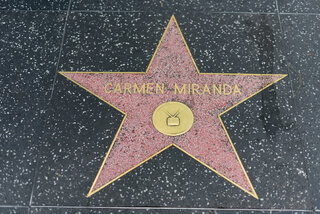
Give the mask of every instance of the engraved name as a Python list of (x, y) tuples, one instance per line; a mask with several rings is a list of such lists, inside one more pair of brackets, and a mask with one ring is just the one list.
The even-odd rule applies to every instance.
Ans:
[(204, 85), (194, 83), (182, 84), (175, 83), (173, 88), (166, 88), (164, 83), (144, 83), (140, 84), (136, 83), (111, 83), (109, 82), (105, 84), (105, 93), (109, 94), (113, 93), (114, 94), (163, 94), (167, 91), (172, 92), (175, 94), (192, 95), (203, 95), (207, 94), (212, 95), (233, 95), (231, 96), (241, 95), (241, 91), (237, 84), (232, 85), (228, 84), (202, 84)]

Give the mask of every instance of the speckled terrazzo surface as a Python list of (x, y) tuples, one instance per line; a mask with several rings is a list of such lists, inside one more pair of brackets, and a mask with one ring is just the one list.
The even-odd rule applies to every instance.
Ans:
[[(320, 213), (320, 120), (320, 69), (320, 2), (316, 0), (297, 0), (213, 1), (142, 1), (70, 0), (42, 1), (4, 1), (0, 2), (0, 82), (2, 87), (0, 101), (0, 213), (183, 213)], [(109, 147), (124, 116), (118, 111), (56, 72), (61, 71), (100, 71), (145, 72), (147, 67), (172, 14), (174, 14), (200, 72), (206, 73), (289, 74), (285, 78), (223, 115), (222, 119), (260, 200), (249, 195), (176, 148), (172, 147), (166, 150), (90, 197), (86, 196)]]

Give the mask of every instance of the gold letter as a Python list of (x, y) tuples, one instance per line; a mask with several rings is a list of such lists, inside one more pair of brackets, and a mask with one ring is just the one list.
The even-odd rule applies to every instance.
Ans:
[(216, 93), (216, 89), (217, 91), (221, 96), (221, 84), (219, 84), (219, 88), (217, 88), (215, 84), (213, 84), (214, 96)]
[(155, 83), (147, 83), (147, 88), (146, 93), (149, 94), (153, 94), (153, 91), (148, 91), (150, 90), (148, 89), (153, 90), (153, 84)]
[(107, 87), (110, 85), (112, 88), (112, 83), (107, 83), (105, 86), (105, 92), (108, 94), (112, 92), (111, 90), (109, 91), (108, 92)]
[(160, 86), (157, 82), (156, 85), (156, 94), (158, 94), (158, 90), (160, 90), (163, 95), (164, 93), (164, 85), (162, 82), (162, 87), (160, 87)]
[[(231, 86), (227, 84), (223, 84), (223, 91), (224, 95), (228, 95), (232, 93), (232, 87)], [(226, 87), (230, 88), (229, 89), (229, 92), (226, 92)]]
[[(197, 84), (192, 84), (192, 93), (193, 95), (196, 90), (197, 94), (201, 95), (200, 94), (199, 91), (198, 93), (199, 85)], [(195, 88), (195, 86), (196, 86), (196, 87)]]
[(134, 83), (134, 93), (138, 92), (140, 94), (142, 91), (144, 95), (145, 93), (145, 84), (144, 82), (140, 89), (138, 87), (136, 83)]
[(113, 93), (117, 93), (116, 92), (122, 93), (120, 84), (118, 82), (113, 92)]
[(241, 95), (241, 92), (236, 83), (235, 86), (233, 94), (234, 96), (236, 93), (240, 93), (238, 94)]
[(124, 94), (126, 94), (127, 89), (129, 93), (130, 95), (131, 93), (131, 89), (130, 91), (131, 87), (131, 83), (124, 83)]
[(180, 91), (179, 88), (177, 84), (175, 82), (175, 93), (176, 95), (178, 90), (179, 94), (182, 94), (182, 91), (185, 95), (186, 91), (186, 84), (182, 84), (184, 85), (182, 87)]
[(202, 94), (206, 93), (211, 94), (211, 93), (206, 83), (205, 86), (204, 86)]

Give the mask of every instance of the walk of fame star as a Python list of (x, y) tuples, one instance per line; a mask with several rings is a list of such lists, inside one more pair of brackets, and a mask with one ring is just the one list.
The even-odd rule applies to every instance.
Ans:
[[(281, 74), (233, 74), (211, 73), (200, 73), (192, 57), (174, 16), (172, 16), (153, 56), (146, 72), (59, 72), (64, 76), (120, 111), (125, 115), (120, 127), (110, 147), (88, 194), (90, 196), (171, 146), (176, 147), (230, 182), (254, 197), (258, 197), (251, 183), (221, 119), (221, 115), (278, 81), (286, 76)], [(178, 102), (187, 106), (192, 112), (194, 121), (190, 129), (181, 135), (171, 136), (159, 132), (155, 127), (152, 120), (153, 114), (160, 105), (167, 102)], [(162, 93), (134, 93), (128, 90), (125, 94), (120, 88), (116, 89), (118, 93), (111, 93), (105, 88), (108, 82), (108, 87), (118, 83), (132, 86), (136, 84), (141, 86), (145, 83), (164, 83), (167, 89), (174, 89), (176, 83), (194, 84), (211, 86), (220, 84), (237, 85), (239, 89), (238, 93), (226, 95), (222, 94), (213, 94), (213, 92), (175, 93), (171, 90), (167, 90)], [(169, 122), (173, 125), (179, 125), (179, 121), (174, 118)], [(178, 114), (172, 111), (171, 114)]]

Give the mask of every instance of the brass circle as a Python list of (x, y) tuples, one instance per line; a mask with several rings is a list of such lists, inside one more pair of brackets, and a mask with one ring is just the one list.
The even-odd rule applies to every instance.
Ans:
[(152, 119), (154, 127), (161, 133), (162, 133), (169, 136), (176, 136), (181, 135), (189, 131), (192, 126), (194, 121), (194, 117), (192, 112), (190, 108), (184, 104), (179, 102), (172, 102), (174, 101), (170, 102), (163, 103), (156, 108), (153, 114)]

